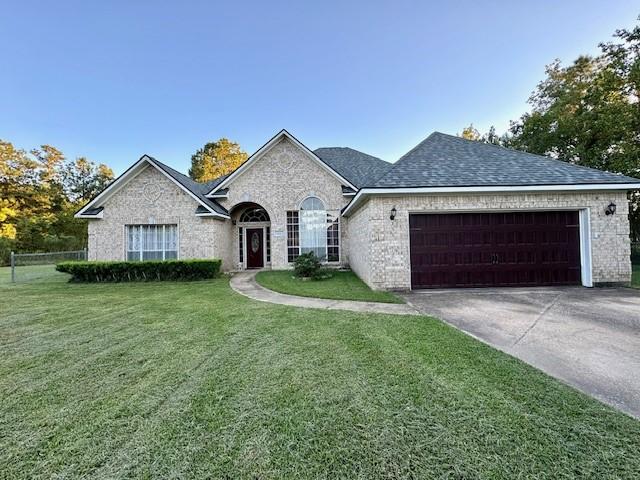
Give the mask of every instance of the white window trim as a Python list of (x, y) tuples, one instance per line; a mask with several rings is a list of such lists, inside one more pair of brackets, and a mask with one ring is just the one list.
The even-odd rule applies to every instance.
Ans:
[[(336, 217), (338, 228), (337, 236), (338, 240), (338, 260), (329, 261), (328, 258), (329, 257), (328, 253), (329, 245), (327, 241), (325, 244), (325, 260), (321, 263), (329, 265), (337, 265), (341, 264), (342, 258), (341, 219), (340, 212), (335, 210), (331, 211), (326, 209), (326, 205), (324, 201), (316, 196), (312, 195), (307, 197), (300, 203), (300, 207), (306, 198), (307, 199), (312, 197), (321, 200), (325, 208), (324, 212), (336, 212)], [(288, 242), (288, 238), (289, 234), (288, 229), (289, 225), (288, 218), (285, 225), (286, 231), (286, 246), (285, 257), (288, 265), (294, 263), (289, 261), (289, 248), (297, 248), (298, 252), (298, 256), (301, 255), (301, 251), (302, 247), (301, 242), (300, 228), (301, 222), (300, 223), (301, 214), (300, 216), (301, 208), (297, 210), (286, 210), (297, 212), (298, 216), (298, 243), (297, 247), (289, 247)], [(325, 240), (327, 233), (327, 229), (325, 229)]]
[[(162, 238), (162, 243), (163, 247), (162, 252), (162, 261), (166, 261), (166, 250), (164, 250), (166, 226), (170, 226), (175, 225), (176, 229), (176, 260), (180, 259), (180, 231), (179, 224), (138, 224), (123, 224), (124, 252), (124, 261), (128, 261), (128, 255), (130, 251), (128, 248), (128, 227), (142, 227), (155, 226), (157, 227), (162, 226), (163, 233)], [(143, 261), (143, 251), (141, 247), (139, 250), (139, 259), (136, 261)], [(141, 238), (139, 242), (143, 242)], [(159, 251), (158, 249), (153, 251)]]

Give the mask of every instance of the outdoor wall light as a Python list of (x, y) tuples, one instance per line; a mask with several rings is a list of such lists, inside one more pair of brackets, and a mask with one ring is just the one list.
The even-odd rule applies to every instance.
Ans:
[(394, 220), (396, 216), (397, 211), (395, 207), (395, 206), (391, 209), (390, 216), (390, 220)]
[(606, 216), (615, 214), (616, 210), (616, 204), (612, 202), (606, 207), (605, 212)]

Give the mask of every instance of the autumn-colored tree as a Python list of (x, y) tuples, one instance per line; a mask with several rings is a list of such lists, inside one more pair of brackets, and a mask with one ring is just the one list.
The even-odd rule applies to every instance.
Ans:
[(86, 245), (86, 223), (73, 217), (74, 213), (84, 201), (96, 194), (113, 178), (113, 172), (105, 165), (97, 165), (83, 157), (73, 161), (66, 161), (62, 152), (49, 145), (44, 145), (28, 153), (23, 150), (15, 148), (10, 142), (0, 141), (0, 263), (6, 263), (10, 250), (29, 252), (78, 249)]
[(249, 156), (241, 149), (239, 144), (231, 141), (225, 138), (220, 138), (218, 141), (205, 144), (203, 148), (197, 150), (195, 154), (191, 156), (191, 167), (189, 170), (189, 176), (193, 179), (199, 182), (204, 182), (212, 180), (231, 172), (240, 166)]
[(480, 132), (474, 127), (472, 123), (471, 124), (463, 129), (461, 134), (457, 135), (468, 140), (480, 141), (481, 137)]

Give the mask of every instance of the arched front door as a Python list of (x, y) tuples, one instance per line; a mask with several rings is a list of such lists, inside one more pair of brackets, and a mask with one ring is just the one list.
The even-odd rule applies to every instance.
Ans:
[(264, 267), (264, 228), (246, 228), (246, 241), (247, 263), (247, 268), (260, 268)]
[(269, 265), (270, 261), (270, 218), (266, 210), (260, 205), (253, 203), (246, 203), (235, 206), (231, 214), (238, 229), (239, 251), (239, 264), (240, 268), (254, 269), (261, 268)]

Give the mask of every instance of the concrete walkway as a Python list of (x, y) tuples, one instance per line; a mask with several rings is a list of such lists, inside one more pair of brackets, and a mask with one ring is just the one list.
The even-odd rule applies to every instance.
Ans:
[(257, 271), (244, 271), (233, 274), (230, 281), (231, 288), (237, 292), (254, 300), (277, 304), (306, 308), (312, 308), (334, 310), (344, 310), (358, 312), (411, 315), (420, 315), (418, 311), (406, 304), (390, 304), (386, 303), (323, 299), (297, 296), (278, 293), (260, 286), (255, 279)]

